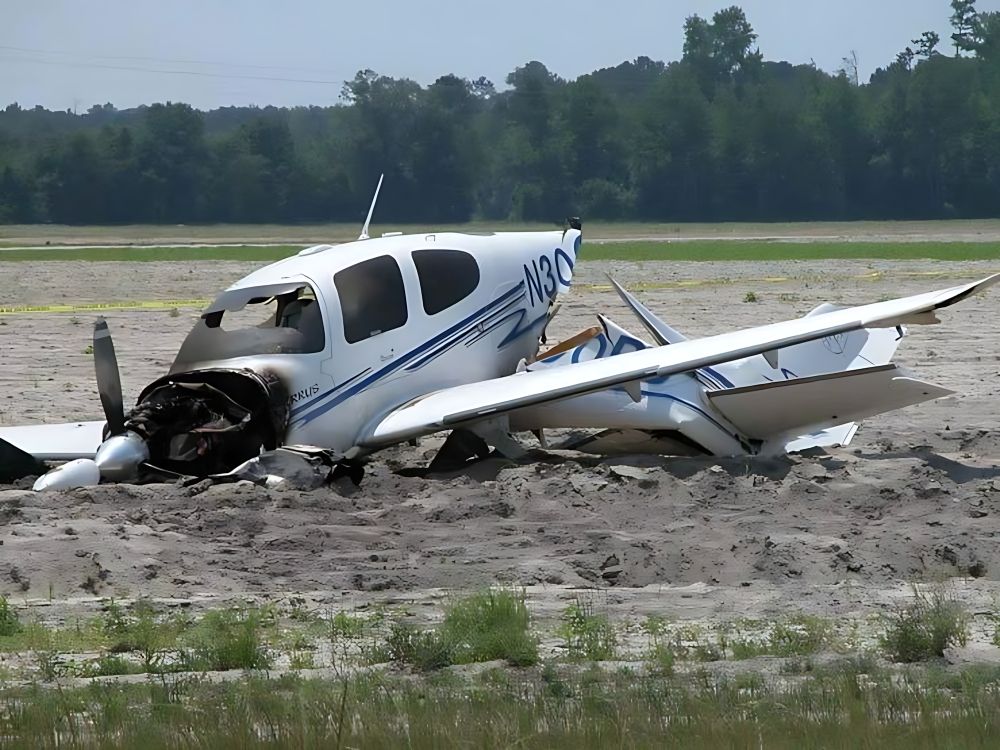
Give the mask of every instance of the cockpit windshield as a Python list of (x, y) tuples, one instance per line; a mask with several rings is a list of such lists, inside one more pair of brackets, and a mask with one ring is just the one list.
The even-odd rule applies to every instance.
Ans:
[(235, 357), (258, 355), (308, 353), (323, 351), (326, 341), (322, 311), (314, 290), (308, 283), (298, 281), (226, 291), (205, 311), (180, 348), (170, 372), (187, 370), (199, 363)]

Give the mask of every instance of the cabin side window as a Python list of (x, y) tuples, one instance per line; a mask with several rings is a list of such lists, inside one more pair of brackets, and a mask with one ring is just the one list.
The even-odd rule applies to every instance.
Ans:
[(339, 296), (342, 312), (345, 338), (348, 343), (356, 343), (405, 325), (408, 316), (404, 284), (398, 263), (390, 256), (380, 256), (341, 270), (334, 275), (334, 282)]
[(423, 307), (426, 314), (433, 315), (443, 311), (463, 300), (475, 291), (480, 281), (480, 269), (474, 257), (463, 251), (447, 249), (425, 249), (412, 252), (412, 257), (418, 274), (422, 297)]

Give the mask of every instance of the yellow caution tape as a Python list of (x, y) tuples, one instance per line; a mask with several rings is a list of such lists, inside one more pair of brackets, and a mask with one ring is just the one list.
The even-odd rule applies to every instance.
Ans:
[[(826, 281), (877, 281), (896, 278), (930, 278), (953, 279), (978, 278), (981, 274), (971, 272), (967, 269), (960, 272), (936, 271), (898, 271), (894, 269), (888, 271), (874, 271), (849, 275), (805, 275), (797, 277), (774, 276), (754, 278), (726, 277), (678, 280), (657, 282), (639, 282), (629, 286), (630, 291), (650, 291), (662, 289), (675, 289), (708, 286), (721, 286), (755, 284), (782, 284), (790, 282), (814, 283)], [(608, 284), (575, 284), (573, 289), (595, 292), (613, 291), (613, 287)]]
[(77, 313), (101, 311), (167, 310), (179, 308), (201, 308), (208, 304), (209, 300), (201, 299), (190, 299), (186, 300), (158, 300), (128, 301), (97, 303), (76, 303), (41, 305), (0, 305), (0, 315), (39, 313)]

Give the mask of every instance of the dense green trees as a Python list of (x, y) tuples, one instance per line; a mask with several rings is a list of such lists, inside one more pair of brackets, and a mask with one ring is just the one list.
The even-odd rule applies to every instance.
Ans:
[(977, 13), (973, 0), (952, 0), (954, 57), (935, 32), (925, 32), (866, 83), (858, 86), (856, 58), (845, 58), (845, 71), (831, 75), (811, 66), (765, 61), (748, 18), (739, 7), (724, 8), (707, 20), (694, 15), (685, 22), (683, 59), (667, 64), (643, 57), (566, 82), (535, 60), (513, 71), (499, 93), (490, 81), (443, 76), (428, 87), (364, 70), (344, 86), (341, 107), (224, 108), (202, 113), (184, 104), (155, 104), (121, 112), (106, 104), (79, 115), (10, 105), (0, 113), (0, 222), (273, 222), (361, 220), (379, 172), (387, 174), (378, 216), (384, 221), (461, 222), (472, 218), (556, 221), (573, 212), (589, 218), (685, 221), (972, 217), (1000, 214), (1000, 13)]

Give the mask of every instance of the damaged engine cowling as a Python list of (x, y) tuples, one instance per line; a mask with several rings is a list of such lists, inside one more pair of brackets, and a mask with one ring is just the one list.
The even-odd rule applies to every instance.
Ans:
[(143, 437), (149, 452), (148, 466), (176, 474), (198, 476), (224, 473), (257, 456), (264, 450), (273, 450), (282, 444), (290, 412), (290, 393), (276, 374), (245, 369), (205, 369), (171, 374), (155, 381), (145, 388), (127, 418), (125, 428)]

